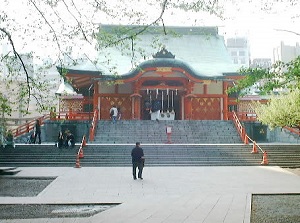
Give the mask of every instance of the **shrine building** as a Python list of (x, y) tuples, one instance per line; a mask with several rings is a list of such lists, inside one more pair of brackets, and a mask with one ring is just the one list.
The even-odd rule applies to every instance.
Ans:
[[(104, 55), (100, 53), (98, 63), (93, 63), (88, 60), (80, 64), (66, 68), (66, 81), (70, 84), (69, 89), (71, 93), (61, 94), (65, 89), (60, 90), (59, 112), (71, 112), (75, 113), (86, 112), (91, 112), (98, 108), (99, 114), (99, 119), (106, 120), (110, 119), (109, 109), (114, 105), (120, 110), (124, 120), (156, 120), (228, 120), (231, 111), (240, 111), (236, 95), (227, 95), (226, 90), (238, 79), (242, 77), (238, 72), (239, 68), (232, 60), (226, 48), (223, 36), (219, 35), (217, 27), (165, 27), (164, 34), (151, 29), (139, 35), (136, 40), (131, 39), (128, 43), (131, 47), (123, 49), (109, 45), (102, 51), (111, 56), (108, 63), (113, 69), (108, 68)], [(100, 30), (111, 33), (118, 26), (103, 26)], [(152, 40), (159, 40), (160, 44), (154, 45)], [(61, 88), (66, 87), (67, 83), (62, 83)]]

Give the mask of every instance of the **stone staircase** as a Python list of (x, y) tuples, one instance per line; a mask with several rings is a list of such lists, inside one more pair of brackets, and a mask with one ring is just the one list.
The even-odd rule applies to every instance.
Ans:
[[(255, 154), (251, 154), (252, 149), (252, 145), (236, 144), (200, 144), (196, 145), (180, 144), (142, 144), (146, 158), (146, 165), (149, 166), (259, 166), (262, 161), (262, 153)], [(66, 148), (61, 149), (57, 148), (53, 145), (44, 144), (40, 145), (22, 144), (12, 148), (7, 147), (0, 149), (0, 167), (46, 166), (51, 167), (75, 167), (76, 163), (76, 155), (79, 148), (79, 145), (72, 149)], [(100, 144), (88, 144), (83, 150), (84, 158), (80, 159), (80, 165), (83, 167), (102, 167), (131, 166), (131, 158), (130, 153), (135, 144), (112, 144), (108, 145)], [(267, 151), (268, 155), (269, 166), (277, 166), (295, 168), (300, 168), (300, 149), (298, 145), (262, 145), (261, 148)]]
[[(121, 121), (116, 124), (106, 121), (101, 121), (98, 126), (96, 139), (93, 143), (89, 143), (83, 149), (85, 157), (79, 160), (82, 167), (98, 167), (131, 166), (131, 151), (134, 146), (136, 141), (140, 141), (145, 153), (147, 166), (259, 166), (262, 161), (262, 153), (256, 154), (251, 154), (252, 148), (252, 144), (244, 145), (241, 141), (231, 121), (173, 121), (169, 122), (143, 121)], [(46, 166), (53, 167), (75, 167), (77, 154), (79, 145), (74, 148), (64, 148), (60, 149), (54, 146), (54, 142), (50, 144), (17, 144), (15, 148), (10, 147), (0, 148), (0, 167)], [(295, 168), (300, 166), (300, 149), (299, 145), (286, 145), (264, 144), (259, 146), (268, 153), (268, 157), (269, 165), (273, 166), (290, 167)], [(166, 126), (172, 127), (171, 143), (167, 143)]]
[(169, 142), (166, 133), (166, 126), (171, 127), (172, 131), (170, 142), (177, 144), (211, 144), (242, 143), (242, 142), (238, 134), (232, 121), (208, 120), (190, 121), (186, 120), (162, 121), (156, 122), (158, 121), (146, 120), (142, 121), (138, 120), (129, 120), (131, 121), (122, 120), (114, 124), (110, 121), (99, 121), (96, 135), (93, 143), (102, 144), (134, 143), (138, 141), (144, 144), (148, 143), (155, 144)]
[(260, 145), (261, 149), (267, 152), (269, 161), (273, 165), (279, 166), (282, 167), (296, 168), (300, 168), (300, 146), (296, 144), (289, 144), (291, 145), (285, 144), (280, 145), (272, 144), (263, 144), (265, 145)]
[[(258, 165), (261, 161), (261, 155), (257, 154), (251, 154), (251, 146), (242, 144), (234, 145), (185, 145), (163, 144), (157, 144), (151, 145), (147, 144), (142, 146), (146, 157), (146, 162), (147, 166), (223, 166)], [(50, 145), (18, 145), (15, 149), (11, 148), (0, 149), (0, 166), (60, 166), (71, 167), (76, 165), (76, 156), (79, 146), (72, 149), (66, 148), (60, 149)], [(84, 158), (80, 159), (81, 166), (131, 166), (131, 151), (134, 145), (122, 144), (111, 145), (95, 144), (90, 144), (83, 148)]]

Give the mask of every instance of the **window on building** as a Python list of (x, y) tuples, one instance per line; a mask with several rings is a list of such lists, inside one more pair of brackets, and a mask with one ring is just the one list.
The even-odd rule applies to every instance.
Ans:
[(232, 51), (231, 54), (231, 56), (237, 56), (237, 52), (236, 51)]
[(245, 56), (245, 51), (239, 51), (239, 56)]
[(246, 62), (245, 58), (241, 58), (240, 62), (242, 63), (240, 64), (246, 64)]
[(236, 58), (233, 59), (234, 64), (238, 64), (238, 59)]

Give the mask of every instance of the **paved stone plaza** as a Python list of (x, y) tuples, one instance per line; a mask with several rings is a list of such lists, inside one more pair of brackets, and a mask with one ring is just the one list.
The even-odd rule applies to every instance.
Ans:
[(253, 167), (144, 167), (144, 180), (132, 180), (131, 167), (87, 167), (75, 168), (35, 167), (19, 168), (23, 170), (14, 177), (58, 177), (37, 196), (31, 197), (0, 197), (0, 204), (73, 204), (96, 203), (121, 203), (121, 204), (90, 217), (66, 218), (0, 220), (1, 223), (24, 222), (46, 222), (65, 223), (74, 222), (117, 223), (121, 222), (146, 223), (152, 222), (157, 223), (193, 223), (200, 222), (213, 223), (224, 222), (233, 223), (250, 222), (251, 194), (300, 193), (300, 177), (290, 171), (278, 167), (260, 166)]

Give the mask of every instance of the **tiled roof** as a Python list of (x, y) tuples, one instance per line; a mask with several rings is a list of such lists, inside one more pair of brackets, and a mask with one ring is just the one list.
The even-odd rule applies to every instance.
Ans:
[[(175, 56), (176, 62), (183, 64), (193, 70), (195, 76), (212, 78), (218, 76), (222, 76), (226, 73), (230, 73), (237, 74), (239, 67), (233, 63), (227, 51), (223, 37), (217, 34), (217, 29), (214, 27), (173, 27), (169, 28), (176, 31), (177, 35), (168, 35), (158, 34), (154, 32), (150, 33), (146, 33), (139, 35), (137, 40), (135, 40), (135, 50), (133, 53), (130, 48), (121, 51), (118, 47), (111, 47), (103, 48), (99, 56), (99, 61), (103, 61), (95, 65), (88, 61), (85, 63), (69, 68), (73, 70), (83, 71), (86, 73), (99, 71), (104, 75), (112, 75), (112, 71), (109, 67), (115, 67), (115, 71), (120, 75), (127, 75), (130, 73), (134, 72), (135, 68), (143, 61), (143, 65), (148, 64), (139, 52), (139, 48), (143, 50), (143, 55), (146, 55), (151, 60), (147, 61), (155, 66), (155, 61), (162, 63), (159, 59), (157, 60), (152, 58), (152, 55), (156, 54), (160, 49), (152, 46), (154, 38), (159, 40), (160, 43), (165, 46), (166, 49)], [(109, 65), (105, 62), (108, 58), (104, 55), (109, 55), (110, 61)], [(131, 42), (128, 40), (129, 47)], [(168, 26), (166, 29), (169, 30)]]

